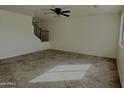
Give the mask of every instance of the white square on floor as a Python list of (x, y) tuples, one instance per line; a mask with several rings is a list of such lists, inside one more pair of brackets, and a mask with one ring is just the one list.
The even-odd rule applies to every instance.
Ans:
[(35, 78), (28, 82), (43, 82), (56, 81), (71, 80), (78, 80), (82, 79), (85, 74), (89, 68), (90, 68), (91, 64), (86, 64), (88, 65), (67, 65), (57, 66), (52, 69), (49, 71)]

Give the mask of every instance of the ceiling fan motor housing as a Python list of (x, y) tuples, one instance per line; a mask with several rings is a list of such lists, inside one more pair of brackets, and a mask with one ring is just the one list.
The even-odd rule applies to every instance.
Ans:
[(55, 10), (58, 16), (59, 14), (60, 16), (61, 10), (60, 8), (55, 8)]

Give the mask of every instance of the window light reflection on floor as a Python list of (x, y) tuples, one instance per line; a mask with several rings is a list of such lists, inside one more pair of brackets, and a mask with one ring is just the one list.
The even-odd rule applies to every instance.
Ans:
[(35, 78), (28, 82), (31, 82), (29, 83), (34, 82), (34, 83), (37, 82), (43, 82), (56, 81), (71, 80), (78, 80), (82, 79), (84, 75), (91, 66), (91, 64), (82, 64), (84, 65), (80, 64), (82, 65), (61, 65), (57, 66), (45, 73)]

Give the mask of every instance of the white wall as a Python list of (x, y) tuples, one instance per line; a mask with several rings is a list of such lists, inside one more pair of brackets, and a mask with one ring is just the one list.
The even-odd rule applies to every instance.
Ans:
[[(122, 87), (124, 88), (124, 47), (123, 48), (120, 46), (120, 44), (118, 44), (118, 53), (117, 53), (117, 66), (118, 66), (119, 76), (120, 76), (121, 85), (122, 85)], [(123, 20), (121, 20), (121, 17), (120, 17), (120, 27), (121, 27), (121, 25), (123, 25), (123, 23), (121, 24), (121, 21), (123, 21)], [(124, 9), (123, 9), (122, 14), (124, 14)], [(119, 37), (121, 39), (120, 37), (122, 33), (120, 32), (120, 36)], [(119, 42), (120, 40), (118, 40), (118, 43), (121, 43)], [(120, 28), (120, 30), (122, 29)], [(123, 42), (124, 43), (124, 41)], [(124, 45), (123, 45), (124, 46)]]
[(118, 32), (119, 28), (119, 14), (113, 14), (109, 15), (101, 15), (91, 16), (87, 16), (80, 18), (66, 18), (65, 20), (61, 20), (53, 21), (50, 26), (51, 36), (51, 48), (56, 49), (64, 50), (69, 51), (76, 52), (93, 55), (105, 57), (115, 58), (116, 57), (117, 49)]
[(40, 43), (42, 42), (32, 33), (32, 17), (19, 14), (6, 11), (0, 10), (0, 59), (11, 57), (24, 54), (37, 51), (42, 50), (49, 48), (49, 42), (44, 43)]
[(118, 70), (119, 74), (122, 87), (124, 88), (124, 48), (120, 48), (119, 46), (118, 51), (118, 55), (117, 62)]

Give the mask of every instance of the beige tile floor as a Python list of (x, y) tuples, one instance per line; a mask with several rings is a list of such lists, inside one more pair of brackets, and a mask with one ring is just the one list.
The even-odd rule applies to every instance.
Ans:
[(114, 59), (99, 57), (88, 55), (81, 54), (68, 52), (56, 50), (50, 50), (40, 51), (38, 52), (20, 56), (2, 60), (0, 60), (0, 87), (15, 87), (19, 88), (23, 87), (38, 88), (117, 88), (121, 87), (120, 84), (117, 68), (116, 64), (116, 60)]

